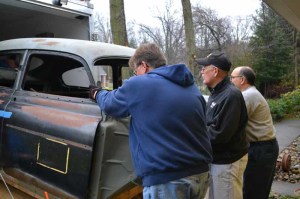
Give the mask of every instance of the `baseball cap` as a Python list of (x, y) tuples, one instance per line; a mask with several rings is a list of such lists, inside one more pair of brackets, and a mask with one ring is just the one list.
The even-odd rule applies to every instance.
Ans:
[(229, 71), (231, 66), (231, 63), (224, 52), (214, 52), (210, 54), (207, 57), (203, 58), (196, 59), (196, 62), (200, 65), (204, 66), (213, 65), (225, 71)]

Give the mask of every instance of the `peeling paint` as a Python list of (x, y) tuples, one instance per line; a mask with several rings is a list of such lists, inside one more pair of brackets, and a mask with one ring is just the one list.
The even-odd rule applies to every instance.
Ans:
[(46, 41), (46, 39), (34, 39), (33, 42), (42, 42)]
[(15, 130), (21, 131), (25, 133), (28, 133), (39, 137), (43, 137), (47, 136), (48, 138), (56, 140), (60, 140), (60, 141), (72, 146), (86, 150), (91, 151), (92, 151), (92, 147), (88, 145), (87, 145), (72, 141), (68, 139), (63, 139), (59, 137), (48, 135), (50, 134), (44, 135), (46, 134), (42, 133), (28, 129), (18, 126), (7, 124), (6, 126), (10, 128), (17, 129)]
[(73, 128), (75, 127), (79, 128), (84, 126), (94, 124), (92, 123), (98, 122), (98, 119), (96, 118), (86, 116), (72, 113), (63, 111), (40, 107), (24, 106), (20, 108), (26, 113), (30, 114), (38, 119), (43, 120), (55, 125), (65, 126), (69, 126)]
[(48, 41), (48, 43), (46, 39), (34, 39), (33, 42), (41, 43), (41, 45), (54, 46), (60, 43), (61, 42), (52, 41)]
[(45, 42), (47, 43), (43, 43), (43, 45), (52, 46), (54, 46), (60, 43), (58, 42)]
[(0, 95), (0, 97), (3, 97), (8, 96), (8, 93), (5, 93), (1, 92)]
[(64, 110), (67, 106), (68, 109), (76, 110), (80, 110), (82, 106), (79, 104), (74, 104), (67, 102), (59, 101), (55, 101), (46, 99), (38, 98), (33, 98), (31, 99), (32, 103), (42, 105), (54, 107), (59, 108), (64, 108)]

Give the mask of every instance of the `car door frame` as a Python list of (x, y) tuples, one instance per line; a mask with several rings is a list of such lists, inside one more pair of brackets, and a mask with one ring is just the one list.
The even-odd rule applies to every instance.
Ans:
[[(3, 120), (2, 149), (8, 154), (5, 154), (4, 170), (8, 175), (15, 176), (21, 176), (25, 182), (35, 180), (44, 185), (40, 186), (50, 188), (45, 184), (50, 184), (52, 188), (52, 192), (62, 195), (72, 195), (76, 197), (84, 197), (89, 193), (90, 173), (92, 163), (94, 139), (97, 127), (102, 119), (100, 111), (96, 104), (88, 98), (80, 98), (64, 96), (60, 96), (44, 93), (38, 93), (22, 89), (22, 85), (28, 65), (29, 56), (42, 51), (32, 50), (28, 50), (24, 57), (24, 64), (22, 68), (22, 74), (16, 83), (14, 91), (11, 96), (11, 100), (7, 103), (6, 110), (12, 113), (11, 118)], [(41, 53), (71, 57), (80, 60), (87, 71), (90, 82), (92, 79), (88, 65), (83, 59), (75, 55), (60, 52), (44, 51)], [(83, 166), (79, 163), (85, 162)], [(63, 157), (57, 158), (60, 154)], [(55, 162), (58, 158), (60, 160)], [(56, 189), (55, 187), (61, 187)]]

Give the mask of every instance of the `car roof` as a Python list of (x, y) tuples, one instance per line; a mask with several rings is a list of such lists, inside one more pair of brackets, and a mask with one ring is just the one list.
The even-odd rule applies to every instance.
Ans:
[(13, 39), (2, 41), (0, 43), (0, 51), (7, 50), (23, 50), (27, 49), (32, 50), (48, 50), (69, 53), (77, 55), (85, 59), (89, 64), (93, 64), (95, 59), (104, 58), (128, 58), (132, 56), (135, 50), (135, 49), (123, 46), (106, 43), (93, 41), (81, 40), (74, 39), (54, 38), (22, 38), (18, 39)]

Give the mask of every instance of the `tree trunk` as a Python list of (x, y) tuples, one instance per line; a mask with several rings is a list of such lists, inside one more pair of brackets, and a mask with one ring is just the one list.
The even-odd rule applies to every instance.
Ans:
[(190, 0), (181, 0), (182, 4), (184, 21), (185, 30), (186, 48), (186, 52), (187, 54), (186, 59), (186, 63), (190, 69), (193, 75), (195, 72), (195, 67), (196, 65), (195, 61), (196, 55), (196, 51), (195, 36), (193, 22)]
[(295, 77), (294, 82), (294, 86), (296, 89), (299, 84), (298, 69), (298, 67), (299, 51), (299, 49), (298, 51), (300, 41), (299, 36), (299, 34), (296, 28), (294, 30), (294, 79)]
[(124, 9), (124, 0), (110, 0), (110, 19), (111, 27), (113, 42), (115, 44), (126, 46), (128, 46), (128, 42), (126, 26), (126, 21)]

